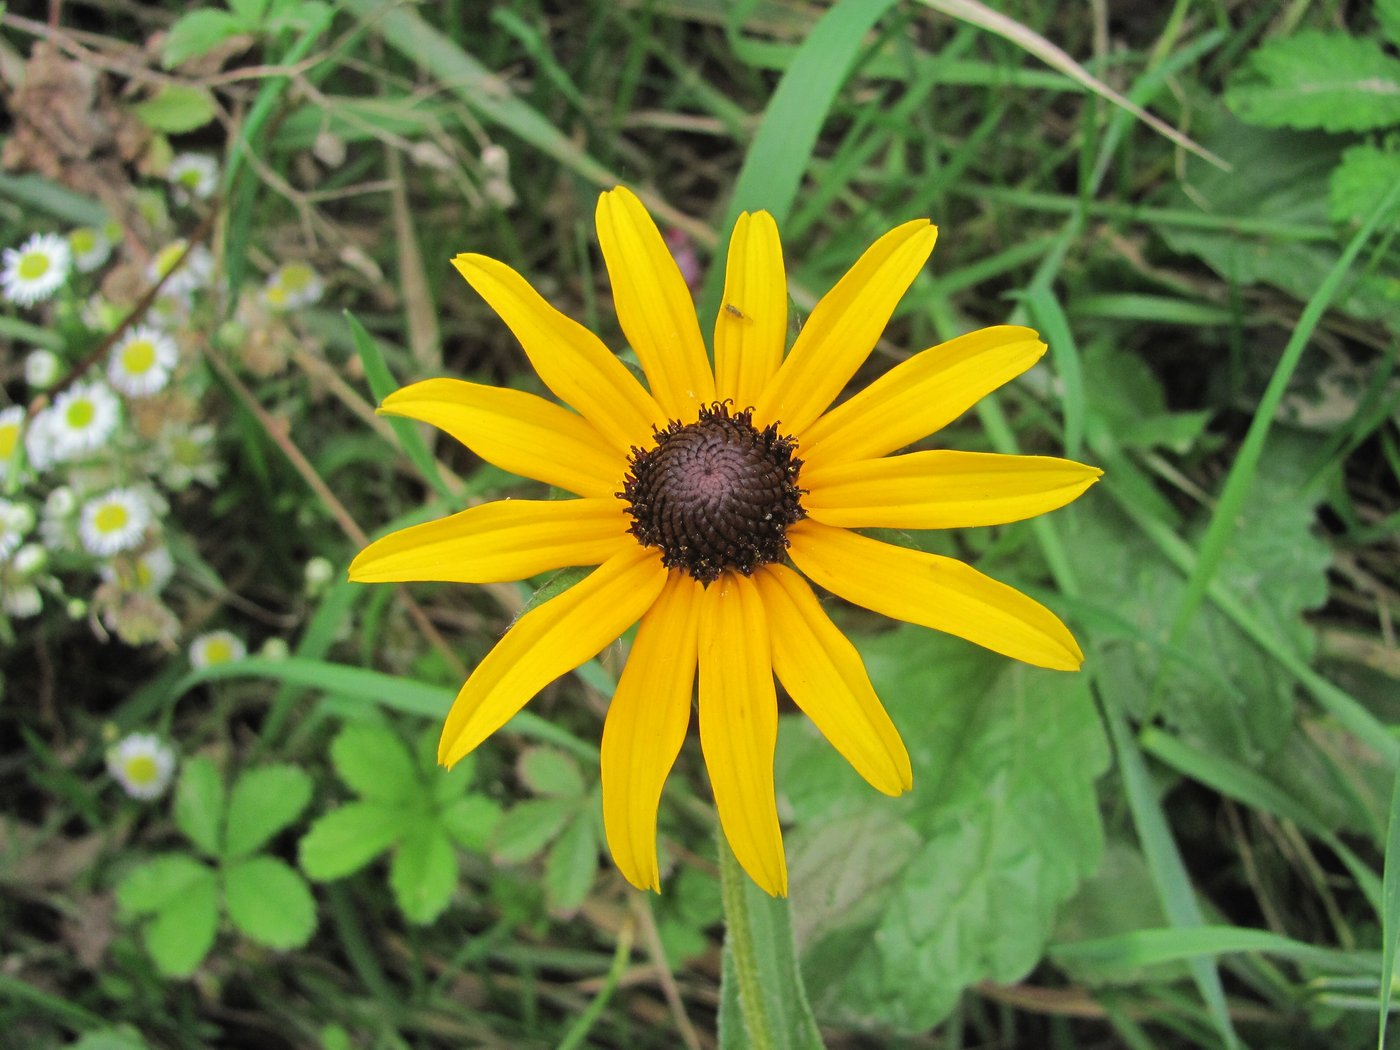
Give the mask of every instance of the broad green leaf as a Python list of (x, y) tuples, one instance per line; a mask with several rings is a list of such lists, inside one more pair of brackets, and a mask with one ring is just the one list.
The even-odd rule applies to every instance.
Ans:
[(268, 10), (269, 0), (227, 0), (228, 6), (234, 15), (250, 26), (255, 26), (262, 21)]
[(535, 747), (524, 751), (518, 760), (517, 769), (520, 778), (534, 794), (548, 796), (568, 798), (579, 798), (584, 794), (585, 784), (576, 762), (568, 756), (551, 748)]
[[(1226, 280), (1241, 285), (1268, 283), (1306, 303), (1324, 281), (1342, 252), (1334, 238), (1319, 238), (1315, 231), (1330, 229), (1328, 180), (1341, 157), (1341, 144), (1333, 137), (1317, 133), (1265, 130), (1224, 119), (1204, 141), (1235, 166), (1228, 176), (1207, 165), (1188, 158), (1185, 178), (1175, 196), (1179, 206), (1217, 217), (1221, 222), (1212, 228), (1164, 224), (1157, 231), (1173, 250), (1197, 255)], [(1400, 329), (1400, 287), (1383, 273), (1368, 273), (1358, 267), (1332, 305), (1333, 309), (1364, 320), (1377, 320)], [(1259, 232), (1237, 226), (1240, 219), (1263, 221), (1270, 232)]]
[[(1157, 715), (1200, 748), (1256, 765), (1282, 747), (1291, 729), (1295, 686), (1293, 678), (1210, 604), (1200, 608), (1175, 650), (1163, 652), (1171, 619), (1186, 583), (1180, 573), (1105, 498), (1093, 496), (1062, 513), (1076, 537), (1069, 554), (1083, 578), (1096, 580), (1091, 602), (1102, 610), (1112, 610), (1125, 627), (1116, 634), (1101, 628), (1095, 666), (1101, 683), (1135, 716), (1149, 715), (1145, 705), (1159, 667), (1166, 676)], [(1317, 497), (1303, 491), (1315, 441), (1295, 433), (1279, 432), (1266, 447), (1219, 571), (1221, 581), (1235, 593), (1248, 594), (1255, 613), (1305, 659), (1313, 650), (1314, 634), (1301, 616), (1326, 600), (1330, 548), (1313, 534)], [(1199, 535), (1203, 524), (1199, 517), (1184, 528), (1188, 537)]]
[(1339, 222), (1357, 222), (1367, 218), (1383, 194), (1400, 180), (1400, 148), (1383, 149), (1371, 144), (1358, 144), (1347, 149), (1342, 155), (1341, 163), (1332, 173), (1330, 179), (1330, 217)]
[(162, 64), (169, 70), (187, 59), (202, 56), (229, 38), (248, 31), (249, 26), (234, 13), (211, 8), (204, 8), (187, 12), (171, 25), (166, 38), (162, 54)]
[(184, 977), (191, 975), (203, 960), (213, 944), (219, 917), (217, 875), (207, 868), (202, 876), (187, 885), (182, 894), (170, 901), (145, 928), (144, 941), (159, 969), (168, 976)]
[(67, 1047), (67, 1050), (149, 1050), (149, 1046), (139, 1033), (124, 1024), (119, 1028), (115, 1028), (89, 1032)]
[(269, 856), (254, 856), (229, 865), (224, 872), (224, 894), (229, 917), (235, 926), (251, 939), (266, 946), (283, 950), (305, 945), (316, 926), (315, 902), (304, 880), (287, 863)]
[(299, 845), (299, 864), (308, 877), (318, 882), (341, 878), (360, 869), (396, 842), (412, 826), (402, 807), (376, 802), (352, 802), (326, 813), (317, 819)]
[(132, 106), (133, 112), (145, 125), (155, 131), (170, 134), (180, 134), (198, 129), (213, 120), (217, 112), (217, 107), (209, 90), (182, 84), (165, 85), (150, 99)]
[(893, 800), (870, 789), (803, 718), (788, 718), (780, 734), (777, 771), (781, 807), (794, 816), (794, 830), (788, 835), (793, 920), (808, 991), (819, 1019), (905, 1032), (925, 1031), (950, 1011), (964, 988), (980, 980), (1015, 983), (1037, 963), (1047, 942), (1057, 909), (1098, 863), (1103, 841), (1093, 780), (1107, 768), (1109, 750), (1084, 678), (1027, 667), (921, 628), (903, 627), (860, 643), (871, 678), (908, 746), (915, 773), (914, 790)]
[(1392, 45), (1400, 47), (1400, 0), (1376, 0), (1376, 13), (1383, 33)]
[(432, 801), (439, 806), (450, 804), (461, 798), (470, 787), (475, 778), (477, 756), (475, 752), (467, 756), (449, 770), (436, 765), (436, 747), (439, 730), (434, 726), (425, 736), (425, 747), (420, 749), (420, 768), (426, 769)]
[(298, 767), (283, 764), (263, 767), (245, 771), (235, 783), (230, 796), (224, 854), (231, 860), (246, 856), (264, 845), (275, 835), (293, 822), (309, 802), (312, 789), (310, 777)]
[(129, 871), (118, 884), (115, 891), (116, 900), (121, 913), (126, 917), (148, 914), (158, 911), (185, 892), (188, 887), (207, 876), (210, 868), (187, 854), (177, 853), (156, 858)]
[(344, 783), (367, 800), (406, 802), (421, 799), (425, 794), (425, 788), (414, 758), (402, 740), (390, 728), (370, 723), (352, 723), (345, 726), (332, 743), (331, 757), (337, 773)]
[(446, 834), (434, 824), (416, 827), (400, 844), (391, 864), (390, 884), (401, 911), (410, 921), (421, 924), (431, 923), (447, 908), (456, 885), (459, 873), (455, 851)]
[(1331, 132), (1362, 131), (1400, 124), (1400, 61), (1386, 53), (1377, 40), (1333, 32), (1306, 30), (1289, 37), (1268, 41), (1250, 55), (1240, 74), (1233, 79), (1224, 100), (1246, 122), (1270, 127), (1317, 128)]
[(571, 822), (553, 844), (546, 859), (544, 882), (547, 903), (552, 913), (567, 917), (576, 912), (583, 902), (593, 884), (597, 872), (599, 847), (590, 814), (584, 812)]
[(459, 799), (445, 806), (439, 813), (439, 819), (446, 833), (463, 848), (485, 853), (503, 813), (500, 805), (490, 798), (473, 794)]
[(177, 787), (174, 802), (174, 818), (181, 831), (207, 856), (214, 857), (219, 856), (225, 806), (225, 792), (222, 775), (211, 760), (204, 756), (197, 756), (185, 763)]
[(535, 799), (518, 804), (501, 815), (491, 841), (491, 854), (500, 863), (518, 863), (537, 855), (560, 831), (564, 825), (579, 809), (578, 801), (567, 799)]

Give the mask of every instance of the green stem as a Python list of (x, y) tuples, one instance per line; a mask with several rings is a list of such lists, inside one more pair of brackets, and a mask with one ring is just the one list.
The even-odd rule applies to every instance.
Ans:
[(773, 1050), (770, 1021), (765, 1006), (751, 914), (746, 897), (748, 877), (739, 864), (721, 830), (717, 832), (721, 879), (722, 901), (726, 920), (726, 942), (732, 957), (739, 990), (738, 999), (750, 1045), (756, 1050)]

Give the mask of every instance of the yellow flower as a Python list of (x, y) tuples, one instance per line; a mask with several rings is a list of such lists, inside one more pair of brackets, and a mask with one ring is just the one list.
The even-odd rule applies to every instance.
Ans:
[(905, 223), (878, 239), (815, 308), (785, 355), (789, 302), (777, 224), (765, 211), (740, 216), (730, 243), (723, 308), (716, 319), (712, 370), (687, 285), (640, 200), (621, 186), (600, 196), (595, 220), (621, 328), (640, 359), (649, 392), (594, 334), (553, 308), (515, 270), (482, 255), (460, 254), (453, 263), (512, 330), (545, 385), (574, 411), (531, 394), (451, 379), (429, 379), (386, 398), (380, 411), (434, 424), (501, 469), (574, 493), (576, 500), (500, 500), (385, 536), (361, 552), (349, 570), (354, 581), (514, 581), (570, 566), (599, 566), (581, 582), (523, 615), (473, 671), (447, 716), (437, 758), (451, 766), (502, 726), (545, 686), (593, 656), (641, 621), (606, 719), (600, 753), (606, 834), (615, 862), (631, 884), (659, 890), (655, 821), (662, 788), (687, 733), (697, 672), (699, 736), (723, 831), (744, 868), (769, 894), (785, 895), (788, 881), (772, 778), (778, 715), (773, 675), (831, 743), (874, 788), (896, 796), (913, 785), (909, 757), (854, 648), (830, 619), (803, 575), (842, 598), (887, 616), (941, 630), (1040, 667), (1077, 670), (1083, 655), (1067, 628), (1040, 603), (954, 559), (897, 547), (850, 530), (860, 527), (922, 529), (995, 524), (1023, 519), (1069, 503), (1099, 477), (1098, 469), (1061, 459), (934, 450), (888, 455), (934, 432), (1038, 360), (1046, 348), (1030, 329), (1005, 325), (970, 333), (916, 354), (834, 408), (832, 403), (870, 354), (895, 307), (930, 255), (937, 231), (926, 219)]

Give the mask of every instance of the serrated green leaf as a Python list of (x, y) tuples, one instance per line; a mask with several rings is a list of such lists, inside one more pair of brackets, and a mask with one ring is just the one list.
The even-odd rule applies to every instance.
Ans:
[(582, 904), (592, 886), (597, 873), (599, 847), (590, 813), (581, 813), (568, 825), (553, 844), (546, 859), (544, 878), (545, 895), (550, 911), (556, 915), (566, 917), (574, 914)]
[(224, 854), (231, 859), (244, 857), (260, 848), (297, 818), (310, 800), (312, 788), (310, 777), (298, 767), (283, 764), (267, 766), (246, 771), (236, 780), (230, 796)]
[(132, 106), (133, 113), (151, 130), (167, 134), (179, 134), (196, 130), (213, 120), (217, 113), (217, 107), (209, 90), (182, 84), (165, 85), (152, 98)]
[(390, 884), (401, 911), (409, 921), (421, 924), (431, 923), (446, 909), (456, 885), (459, 873), (455, 851), (445, 832), (437, 826), (424, 826), (416, 829), (400, 843), (391, 865)]
[(1400, 124), (1400, 61), (1387, 54), (1376, 40), (1334, 32), (1306, 30), (1289, 37), (1268, 41), (1250, 55), (1241, 73), (1233, 79), (1224, 100), (1246, 122), (1269, 127), (1288, 127), (1303, 130), (1317, 128), (1331, 132), (1362, 131)]
[(420, 768), (426, 768), (433, 802), (440, 806), (452, 803), (468, 791), (475, 777), (475, 753), (467, 756), (449, 770), (436, 765), (436, 747), (438, 731), (435, 727), (431, 732), (430, 748), (425, 759), (420, 764)]
[(1103, 840), (1093, 781), (1108, 765), (1107, 743), (1083, 677), (1025, 667), (920, 628), (904, 627), (859, 643), (873, 682), (909, 748), (915, 774), (914, 791), (894, 801), (871, 791), (805, 720), (793, 719), (780, 731), (777, 775), (781, 803), (797, 822), (788, 838), (793, 914), (809, 994), (819, 1018), (912, 1032), (932, 1027), (952, 1008), (964, 988), (982, 979), (1014, 983), (1036, 964), (1047, 942), (1056, 910), (1098, 862)]
[(530, 790), (537, 795), (566, 798), (581, 798), (585, 790), (585, 783), (577, 764), (572, 758), (554, 749), (543, 747), (532, 747), (522, 752), (517, 765), (518, 775)]
[[(1103, 628), (1096, 656), (1099, 680), (1135, 715), (1147, 715), (1144, 705), (1160, 665), (1166, 675), (1158, 716), (1199, 747), (1256, 766), (1283, 745), (1292, 727), (1295, 683), (1290, 675), (1252, 643), (1224, 614), (1207, 605), (1196, 615), (1173, 654), (1160, 651), (1185, 583), (1181, 575), (1105, 498), (1096, 497), (1064, 512), (1077, 539), (1069, 550), (1079, 572), (1096, 579), (1095, 603), (1132, 626), (1113, 637)], [(1330, 547), (1313, 534), (1318, 496), (1306, 499), (1301, 492), (1318, 439), (1280, 431), (1265, 450), (1218, 575), (1234, 593), (1251, 595), (1251, 608), (1304, 658), (1311, 653), (1315, 637), (1302, 614), (1326, 601)], [(1203, 525), (1199, 519), (1185, 527), (1188, 534), (1199, 534)]]
[(337, 773), (344, 783), (366, 799), (401, 802), (422, 799), (425, 788), (416, 762), (403, 741), (389, 728), (369, 723), (352, 723), (343, 728), (332, 744), (331, 757)]
[(144, 930), (144, 942), (159, 969), (168, 976), (185, 977), (193, 973), (208, 953), (213, 944), (219, 917), (217, 876), (207, 868), (202, 877), (187, 885), (182, 893), (156, 914)]
[(399, 840), (413, 825), (402, 807), (379, 802), (352, 802), (331, 811), (318, 818), (299, 843), (299, 864), (308, 877), (317, 881), (327, 881), (344, 877), (360, 869)]
[(229, 865), (224, 871), (224, 887), (225, 901), (230, 919), (237, 928), (251, 939), (268, 947), (285, 950), (306, 944), (316, 926), (315, 902), (304, 880), (289, 866), (279, 859), (268, 856), (254, 856)]
[(579, 807), (577, 801), (565, 799), (535, 799), (518, 804), (501, 815), (491, 842), (491, 854), (499, 863), (518, 863), (537, 855), (559, 832)]
[(206, 856), (215, 857), (219, 855), (225, 808), (225, 792), (221, 773), (210, 759), (204, 756), (197, 756), (185, 763), (177, 786), (174, 802), (174, 816), (177, 826)]
[(169, 29), (162, 53), (162, 63), (165, 68), (170, 69), (190, 58), (200, 57), (230, 38), (248, 31), (249, 27), (235, 14), (217, 9), (208, 8), (191, 11), (181, 16)]
[(1370, 144), (1360, 144), (1347, 149), (1342, 155), (1341, 162), (1330, 176), (1330, 216), (1334, 221), (1343, 222), (1361, 221), (1368, 217), (1383, 194), (1400, 180), (1400, 149), (1382, 149)]
[(191, 885), (206, 876), (210, 870), (205, 864), (186, 854), (177, 853), (156, 858), (129, 871), (116, 886), (115, 895), (119, 910), (125, 918), (157, 912), (180, 895)]
[(484, 852), (491, 840), (502, 814), (501, 806), (493, 800), (481, 795), (468, 795), (449, 804), (439, 811), (439, 819), (445, 831), (458, 845), (473, 851)]

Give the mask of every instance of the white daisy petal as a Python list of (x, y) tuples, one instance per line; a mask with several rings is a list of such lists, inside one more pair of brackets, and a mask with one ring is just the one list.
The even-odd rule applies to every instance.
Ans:
[(111, 255), (112, 243), (103, 229), (92, 227), (80, 227), (69, 232), (67, 239), (72, 255), (75, 268), (81, 273), (90, 273), (101, 267)]
[(67, 280), (71, 265), (71, 254), (67, 241), (55, 233), (33, 234), (18, 249), (6, 248), (0, 256), (0, 292), (7, 300), (25, 306), (50, 298)]
[(22, 583), (3, 588), (3, 594), (0, 598), (0, 607), (6, 615), (15, 619), (25, 619), (37, 615), (42, 609), (42, 596), (37, 586), (31, 583)]
[(213, 257), (204, 245), (196, 245), (177, 271), (175, 267), (185, 252), (187, 240), (179, 239), (165, 246), (153, 257), (148, 268), (147, 276), (153, 283), (170, 274), (162, 289), (164, 296), (181, 299), (207, 286), (213, 271)]
[(0, 559), (6, 559), (20, 547), (25, 537), (34, 526), (36, 519), (35, 511), (27, 504), (0, 498)]
[(107, 556), (131, 549), (139, 545), (152, 521), (150, 506), (140, 493), (130, 487), (112, 490), (87, 502), (83, 507), (78, 528), (79, 536), (85, 549), (94, 555)]
[(49, 438), (53, 446), (51, 458), (60, 461), (78, 459), (103, 447), (114, 433), (120, 417), (119, 400), (104, 384), (93, 382), (79, 382), (62, 392), (41, 416), (48, 417)]
[(176, 764), (176, 758), (173, 749), (153, 734), (135, 733), (128, 735), (107, 752), (107, 768), (112, 776), (130, 797), (145, 800), (154, 799), (163, 794), (171, 782)]
[(181, 153), (172, 159), (165, 175), (175, 190), (175, 198), (183, 204), (196, 199), (201, 200), (208, 199), (217, 187), (219, 168), (216, 159), (206, 154), (192, 153)]
[(54, 385), (62, 375), (62, 361), (57, 355), (47, 349), (37, 349), (28, 354), (25, 359), (25, 380), (32, 389), (42, 391)]
[(269, 276), (264, 291), (264, 298), (268, 305), (275, 309), (288, 310), (308, 306), (318, 302), (324, 293), (324, 284), (318, 273), (307, 262), (299, 261), (285, 264)]
[(246, 644), (229, 630), (219, 629), (199, 635), (191, 643), (188, 654), (191, 664), (197, 669), (202, 669), (213, 665), (242, 659), (246, 654)]
[(130, 397), (145, 397), (165, 387), (178, 360), (178, 348), (173, 338), (153, 326), (139, 325), (134, 327), (112, 348), (107, 377), (114, 388)]

